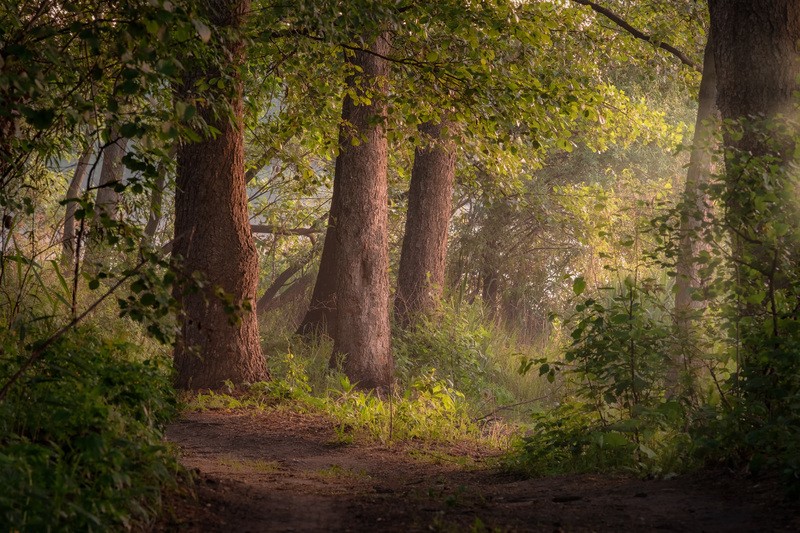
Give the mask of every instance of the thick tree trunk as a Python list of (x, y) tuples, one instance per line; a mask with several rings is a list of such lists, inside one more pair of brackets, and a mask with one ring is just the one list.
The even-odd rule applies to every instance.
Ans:
[(451, 209), (456, 156), (455, 147), (451, 140), (442, 138), (442, 130), (452, 126), (446, 122), (442, 124), (423, 123), (419, 129), (429, 146), (421, 146), (416, 149), (409, 190), (408, 207), (398, 275), (397, 289), (394, 303), (395, 319), (402, 327), (410, 326), (417, 317), (430, 314), (439, 305), (444, 285), (449, 224)]
[[(173, 250), (184, 278), (198, 272), (206, 280), (198, 291), (176, 291), (176, 297), (183, 308), (180, 340), (174, 352), (177, 386), (185, 389), (220, 388), (226, 380), (239, 384), (269, 378), (260, 348), (257, 316), (253, 309), (244, 308), (237, 317), (230, 313), (231, 305), (255, 308), (258, 277), (258, 257), (249, 226), (244, 168), (242, 83), (238, 80), (225, 96), (229, 100), (233, 120), (216, 118), (210, 109), (201, 107), (200, 112), (205, 120), (219, 130), (218, 136), (193, 144), (182, 144), (178, 150), (175, 232)], [(207, 0), (212, 22), (219, 27), (234, 31), (242, 25), (250, 1)], [(236, 79), (236, 70), (244, 58), (244, 43), (230, 40), (225, 44), (231, 59), (229, 75)], [(185, 80), (184, 91), (191, 91), (197, 77), (215, 77), (216, 72), (197, 72)], [(219, 288), (226, 294), (223, 298), (218, 293)]]
[(693, 298), (693, 292), (700, 286), (696, 258), (703, 246), (703, 242), (699, 233), (708, 211), (706, 194), (703, 189), (708, 182), (711, 172), (713, 145), (716, 130), (714, 120), (716, 113), (716, 79), (712, 44), (710, 35), (704, 54), (703, 70), (698, 99), (698, 109), (689, 166), (683, 196), (683, 205), (681, 215), (680, 240), (678, 252), (675, 303), (675, 324), (677, 336), (681, 345), (680, 353), (672, 360), (667, 374), (666, 385), (669, 397), (680, 393), (679, 379), (681, 371), (692, 373), (694, 366), (687, 348), (692, 344), (692, 330), (698, 312), (703, 306), (702, 302)]
[[(771, 201), (762, 202), (767, 194), (779, 194), (787, 179), (778, 167), (793, 160), (798, 116), (795, 93), (800, 89), (800, 54), (797, 47), (800, 40), (800, 3), (795, 0), (777, 0), (748, 5), (720, 0), (710, 0), (709, 6), (717, 80), (717, 105), (723, 119), (740, 122), (742, 131), (738, 134), (727, 128), (723, 137), (726, 150), (726, 189), (725, 193), (726, 221), (732, 232), (735, 260), (766, 277), (772, 278), (780, 254), (769, 243), (764, 230), (772, 221)], [(763, 290), (762, 282), (753, 280), (753, 290)], [(787, 119), (777, 126), (774, 121), (781, 116)]]
[[(337, 295), (337, 231), (341, 190), (341, 173), (343, 154), (339, 153), (336, 161), (330, 213), (318, 272), (309, 307), (296, 333), (304, 336), (317, 335), (327, 335), (331, 337), (335, 336), (337, 313), (336, 299)], [(353, 117), (346, 115), (354, 108), (344, 103), (342, 114), (342, 125), (339, 132), (339, 142), (340, 148), (346, 135), (345, 126), (352, 123)]]
[(737, 380), (744, 396), (763, 404), (769, 417), (779, 413), (797, 387), (788, 376), (797, 373), (795, 337), (796, 324), (800, 316), (797, 291), (800, 260), (800, 217), (797, 206), (795, 151), (798, 128), (797, 93), (800, 88), (800, 2), (791, 0), (751, 3), (711, 0), (709, 4), (717, 80), (717, 102), (722, 118), (731, 124), (724, 132), (726, 174), (724, 197), (726, 226), (730, 229), (736, 305), (738, 356)]
[(74, 266), (76, 250), (76, 239), (75, 216), (78, 206), (77, 201), (88, 175), (93, 147), (90, 143), (79, 157), (76, 166), (75, 171), (69, 185), (66, 195), (67, 202), (65, 211), (63, 235), (62, 250), (62, 263), (66, 269), (70, 269)]
[(389, 35), (381, 34), (373, 46), (374, 55), (368, 52), (356, 52), (350, 61), (362, 70), (348, 78), (349, 88), (359, 94), (369, 94), (370, 104), (357, 105), (349, 95), (345, 100), (343, 116), (350, 117), (350, 123), (341, 130), (339, 149), (340, 171), (338, 217), (336, 228), (336, 258), (337, 324), (332, 363), (342, 362), (344, 372), (358, 387), (366, 389), (387, 389), (393, 381), (393, 363), (390, 344), (388, 259), (388, 226), (387, 141), (385, 128), (388, 61), (380, 57), (389, 54)]
[(105, 215), (114, 220), (118, 219), (119, 213), (120, 194), (113, 189), (115, 184), (122, 182), (124, 171), (122, 160), (127, 150), (128, 139), (119, 137), (116, 131), (112, 131), (110, 142), (103, 150), (103, 160), (96, 200), (96, 211), (98, 216)]
[[(752, 116), (774, 117), (779, 114), (796, 118), (794, 91), (798, 91), (798, 76), (800, 72), (800, 56), (796, 45), (800, 39), (800, 4), (794, 0), (775, 0), (750, 6), (724, 0), (710, 0), (710, 7), (717, 81), (717, 103), (723, 119), (739, 119)], [(763, 139), (753, 135), (745, 135), (740, 139), (726, 138), (726, 144), (736, 148), (750, 150), (755, 154), (770, 152)]]

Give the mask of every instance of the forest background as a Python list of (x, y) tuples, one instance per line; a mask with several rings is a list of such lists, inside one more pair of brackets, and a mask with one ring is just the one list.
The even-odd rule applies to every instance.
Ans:
[(305, 402), (383, 438), (488, 438), (494, 423), (524, 425), (506, 460), (507, 467), (530, 474), (617, 469), (664, 476), (715, 463), (782, 475), (794, 493), (800, 473), (800, 331), (798, 327), (797, 96), (800, 5), (777, 0), (750, 11), (725, 2), (538, 1), (534, 2), (297, 2), (289, 6), (249, 0), (165, 1), (24, 0), (0, 6), (0, 206), (4, 212), (0, 260), (0, 474), (10, 488), (0, 496), (2, 522), (23, 529), (63, 524), (100, 528), (151, 520), (179, 468), (160, 435), (178, 408), (175, 389), (209, 391), (192, 402)]

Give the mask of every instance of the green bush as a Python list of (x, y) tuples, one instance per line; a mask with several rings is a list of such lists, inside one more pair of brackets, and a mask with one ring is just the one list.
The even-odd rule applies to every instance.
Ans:
[[(123, 340), (110, 338), (97, 327), (84, 326), (65, 335), (49, 347), (43, 357), (14, 385), (6, 399), (0, 403), (0, 477), (4, 485), (0, 495), (0, 528), (31, 531), (50, 530), (100, 531), (148, 520), (159, 510), (161, 489), (173, 482), (178, 467), (174, 455), (162, 441), (164, 424), (176, 414), (176, 404), (170, 384), (167, 362), (157, 357), (142, 359), (141, 348)], [(16, 338), (3, 338), (3, 353), (0, 359), (0, 382), (5, 383), (29, 352), (18, 348)]]
[[(460, 313), (446, 307), (438, 316), (429, 319), (423, 318), (411, 329), (394, 332), (393, 347), (398, 381), (402, 389), (412, 388), (413, 384), (433, 372), (451, 388), (462, 392), (473, 410), (477, 412), (493, 408), (499, 404), (510, 403), (516, 399), (510, 389), (515, 378), (519, 378), (516, 370), (518, 354), (514, 345), (506, 339), (502, 333), (489, 325), (477, 308), (464, 308)], [(508, 363), (509, 358), (515, 358), (514, 362)]]
[[(553, 378), (559, 372), (575, 395), (554, 409), (533, 414), (533, 427), (528, 436), (520, 441), (511, 463), (516, 468), (535, 474), (570, 471), (622, 470), (661, 475), (684, 468), (691, 450), (691, 442), (684, 430), (687, 420), (684, 402), (665, 400), (665, 377), (670, 352), (671, 318), (667, 311), (668, 295), (663, 284), (651, 278), (625, 276), (616, 287), (605, 288), (600, 294), (584, 296), (585, 283), (582, 278), (576, 278), (573, 288), (577, 298), (575, 312), (566, 323), (572, 327), (572, 343), (561, 358), (548, 361), (539, 360), (539, 373)], [(535, 361), (528, 361), (522, 369), (529, 370)]]
[(594, 405), (571, 399), (552, 409), (532, 414), (533, 426), (526, 436), (518, 440), (507, 460), (507, 467), (531, 475), (573, 472), (622, 471), (651, 475), (668, 475), (687, 468), (692, 448), (691, 440), (676, 423), (682, 419), (681, 408), (676, 402), (665, 402), (652, 409), (641, 409), (635, 418), (619, 417), (613, 422)]

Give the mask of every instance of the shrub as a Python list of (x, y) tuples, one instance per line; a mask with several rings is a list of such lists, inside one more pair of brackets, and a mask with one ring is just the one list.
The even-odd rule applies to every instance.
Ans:
[[(161, 489), (172, 483), (178, 467), (174, 455), (162, 441), (164, 424), (176, 414), (176, 406), (169, 380), (168, 363), (159, 357), (142, 358), (141, 349), (125, 340), (110, 338), (99, 327), (83, 326), (65, 335), (49, 347), (43, 357), (14, 385), (6, 399), (0, 403), (0, 476), (4, 485), (0, 495), (0, 523), (13, 530), (64, 530), (101, 531), (152, 518), (159, 508)], [(0, 361), (0, 382), (5, 383), (28, 353), (18, 347), (16, 340), (5, 336)]]

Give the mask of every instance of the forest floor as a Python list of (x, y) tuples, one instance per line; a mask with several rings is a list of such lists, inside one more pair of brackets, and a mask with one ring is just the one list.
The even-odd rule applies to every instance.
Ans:
[(800, 531), (800, 514), (795, 504), (782, 503), (780, 487), (775, 482), (745, 480), (720, 471), (664, 480), (649, 480), (607, 475), (573, 475), (523, 479), (503, 473), (496, 468), (496, 455), (469, 445), (433, 448), (409, 443), (387, 446), (362, 442), (342, 443), (334, 423), (323, 416), (284, 410), (269, 411), (211, 411), (187, 413), (168, 428), (167, 437), (180, 448), (182, 464), (196, 475), (193, 493), (174, 494), (168, 503), (168, 513), (155, 530), (196, 532), (397, 531)]

